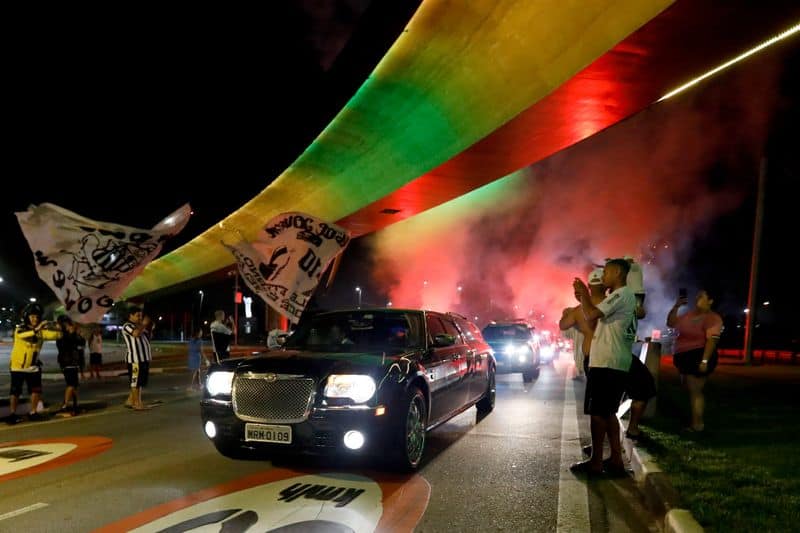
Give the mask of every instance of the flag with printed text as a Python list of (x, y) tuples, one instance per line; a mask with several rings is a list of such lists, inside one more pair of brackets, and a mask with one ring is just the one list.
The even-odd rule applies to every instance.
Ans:
[(64, 306), (69, 317), (80, 323), (96, 322), (111, 308), (115, 301), (147, 264), (157, 256), (166, 240), (180, 232), (189, 220), (191, 209), (187, 203), (150, 229), (140, 229), (112, 223), (94, 221), (53, 204), (32, 205), (27, 211), (15, 213), (22, 231), (32, 251), (38, 275), (53, 291)]
[(249, 242), (241, 238), (237, 243), (223, 243), (232, 253), (236, 259), (239, 273), (250, 289), (261, 297), (271, 307), (294, 323), (298, 322), (323, 274), (332, 260), (340, 254), (350, 241), (350, 233), (345, 229), (305, 213), (291, 212), (276, 216), (268, 223), (254, 240)]

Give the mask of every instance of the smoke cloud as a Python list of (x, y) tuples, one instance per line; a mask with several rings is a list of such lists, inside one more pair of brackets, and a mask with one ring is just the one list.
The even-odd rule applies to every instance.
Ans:
[[(719, 216), (739, 208), (748, 195), (754, 195), (757, 170), (777, 94), (778, 62), (762, 60), (748, 65), (702, 87), (660, 103), (549, 158), (459, 198), (366, 237), (372, 251), (373, 276), (394, 306), (415, 307), (461, 312), (481, 326), (493, 319), (527, 317), (543, 329), (554, 329), (563, 308), (575, 304), (571, 283), (575, 275), (585, 279), (589, 271), (606, 258), (630, 255), (643, 264), (649, 314), (640, 335), (663, 325), (666, 311), (674, 301), (677, 288), (672, 283), (676, 277), (686, 277), (685, 264), (693, 246)], [(749, 255), (750, 234), (742, 238), (735, 253)]]

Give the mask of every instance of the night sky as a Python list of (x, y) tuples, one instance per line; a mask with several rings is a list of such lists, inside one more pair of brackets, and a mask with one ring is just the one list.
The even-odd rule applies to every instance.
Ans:
[(3, 291), (25, 298), (49, 296), (47, 287), (36, 278), (30, 253), (13, 213), (35, 203), (51, 202), (90, 218), (148, 228), (188, 201), (196, 215), (165, 251), (193, 238), (260, 192), (303, 151), (362, 83), (398, 35), (420, 2), (375, 2), (350, 0), (333, 2), (291, 1), (270, 3), (269, 12), (221, 14), (215, 11), (140, 13), (109, 12), (107, 21), (96, 21), (97, 13), (48, 13), (18, 12), (14, 33), (20, 39), (8, 56), (7, 114), (6, 186), (1, 197), (3, 238), (0, 244), (0, 274), (6, 281)]
[[(196, 212), (188, 225), (166, 250), (188, 241), (256, 195), (300, 154), (350, 97), (400, 33), (419, 2), (371, 2), (367, 0), (272, 2), (268, 13), (217, 13), (209, 10), (153, 13), (89, 12), (18, 12), (8, 18), (13, 44), (7, 53), (6, 174), (2, 196), (0, 255), (0, 295), (3, 305), (33, 297), (51, 298), (50, 290), (36, 278), (31, 254), (13, 214), (33, 203), (51, 202), (91, 218), (148, 228), (188, 201)], [(796, 263), (786, 257), (796, 249), (797, 215), (795, 185), (800, 178), (795, 131), (799, 120), (798, 37), (774, 59), (777, 84), (763, 152), (768, 158), (767, 198), (759, 293), (773, 306), (764, 314), (784, 339), (796, 338), (798, 288)], [(755, 204), (755, 195), (747, 195), (736, 210), (719, 215), (696, 243), (682, 268), (687, 282), (714, 277), (728, 288), (727, 312), (733, 316), (746, 294)], [(374, 279), (370, 238), (352, 243), (333, 288), (319, 294), (325, 305), (354, 305), (353, 286), (363, 284), (373, 303), (384, 304), (391, 290)], [(754, 183), (758, 163), (745, 156), (737, 163), (727, 159), (709, 167), (706, 179), (712, 184), (735, 180)]]

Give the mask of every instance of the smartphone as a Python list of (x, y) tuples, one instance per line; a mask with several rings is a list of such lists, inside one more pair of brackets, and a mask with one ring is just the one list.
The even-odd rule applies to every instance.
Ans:
[(687, 298), (687, 289), (685, 288), (679, 288), (679, 293), (678, 291), (679, 298)]

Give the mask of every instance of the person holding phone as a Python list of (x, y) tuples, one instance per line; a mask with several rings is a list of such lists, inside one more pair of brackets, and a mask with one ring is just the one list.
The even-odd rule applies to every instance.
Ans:
[(718, 363), (717, 344), (724, 327), (721, 316), (712, 309), (715, 303), (714, 293), (708, 289), (702, 289), (698, 291), (693, 308), (678, 316), (679, 308), (689, 303), (685, 289), (681, 289), (677, 300), (667, 316), (667, 326), (676, 329), (678, 336), (673, 357), (673, 363), (681, 375), (681, 381), (687, 389), (690, 397), (691, 421), (688, 431), (699, 432), (704, 430), (704, 413), (705, 401), (703, 389), (708, 377), (714, 370)]

